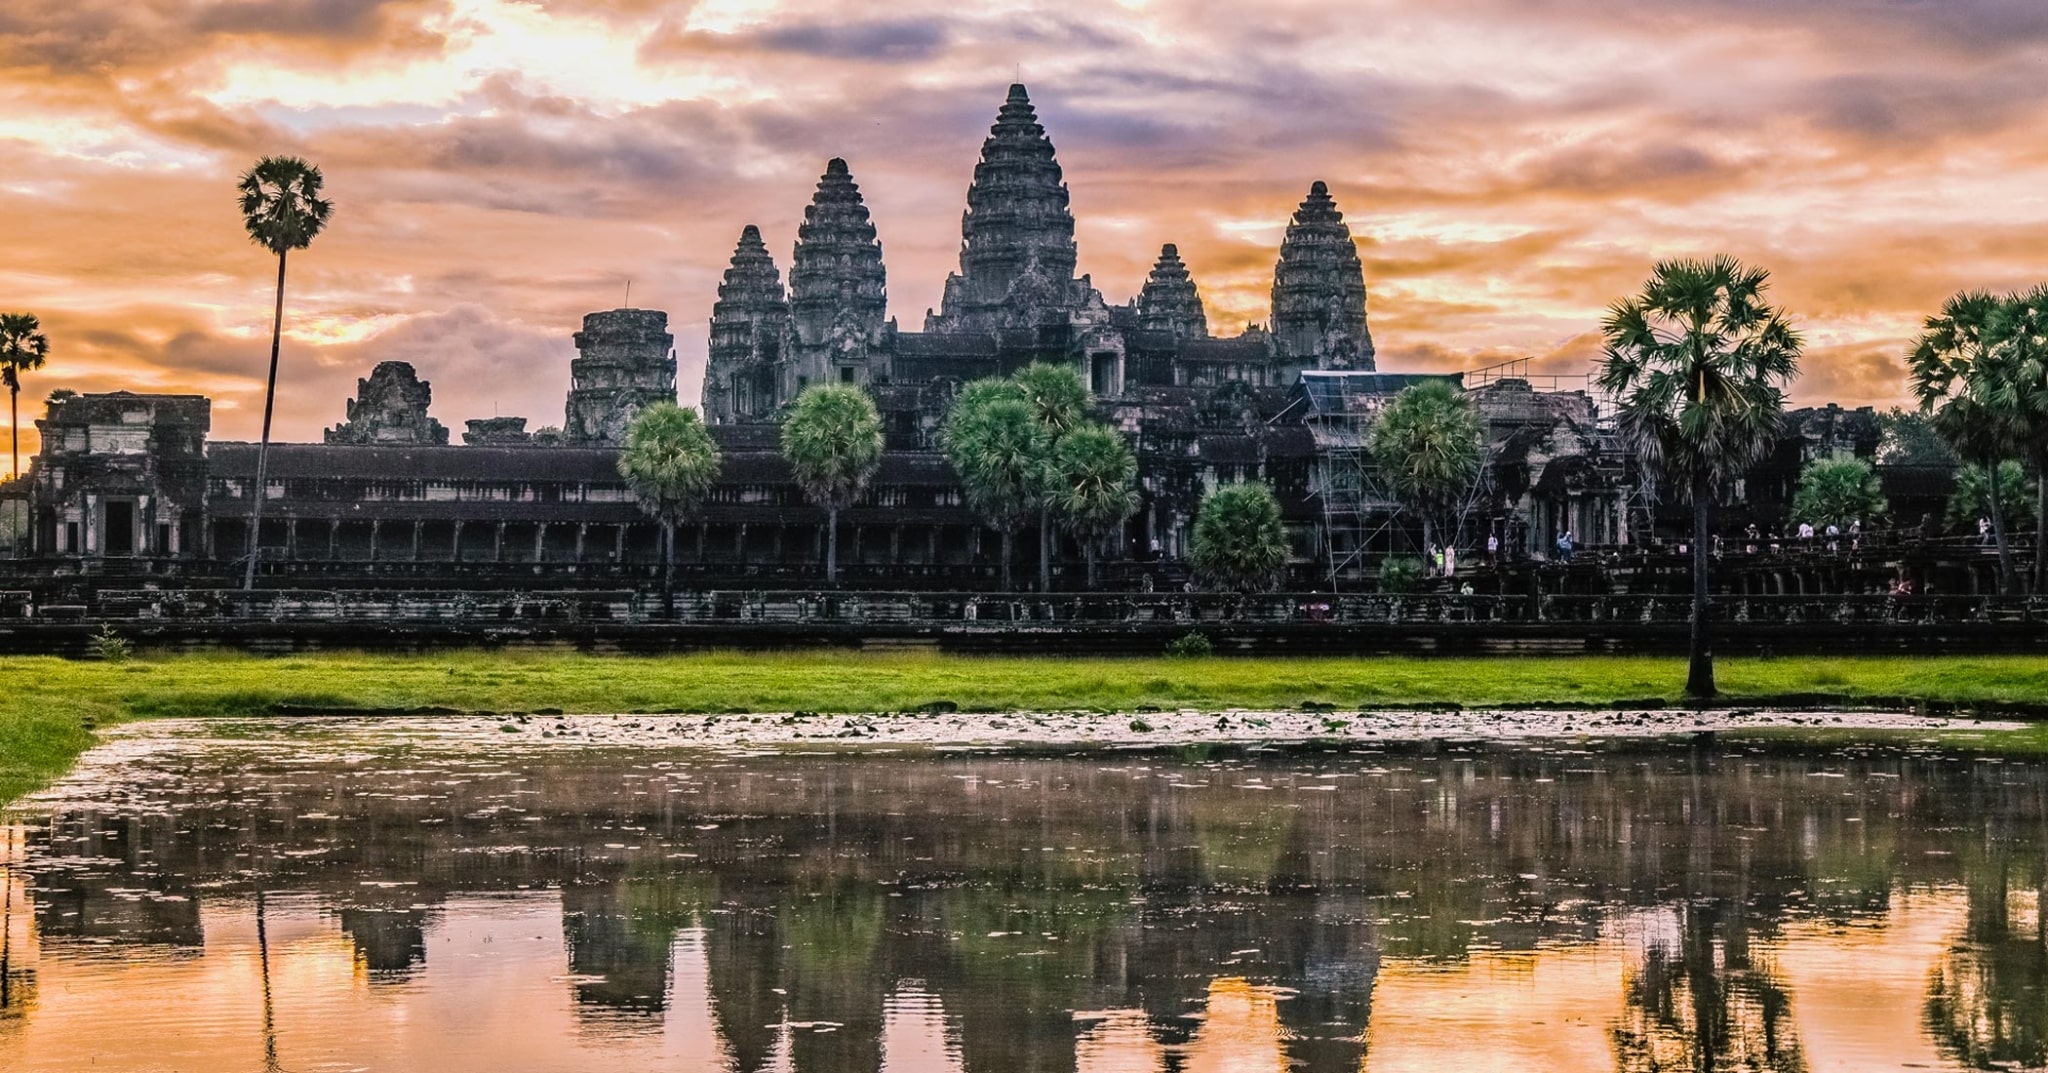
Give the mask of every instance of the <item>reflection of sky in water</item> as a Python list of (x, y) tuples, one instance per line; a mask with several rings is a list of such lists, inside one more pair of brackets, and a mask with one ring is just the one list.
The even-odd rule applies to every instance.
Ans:
[(5, 829), (7, 1002), (0, 1012), (0, 1066), (10, 1071), (264, 1069), (266, 1013), (282, 1070), (881, 1070), (887, 1073), (1216, 1073), (1275, 1070), (1631, 1070), (1694, 1065), (1703, 1041), (1721, 1062), (1772, 1070), (1961, 1069), (1957, 1061), (2029, 1061), (2040, 1045), (2039, 836), (2048, 779), (2039, 771), (1898, 754), (1824, 757), (1569, 749), (737, 757), (708, 751), (512, 753), (473, 747), (387, 750), (325, 733), (210, 746), (140, 738), (100, 753), (48, 797), (55, 814)]

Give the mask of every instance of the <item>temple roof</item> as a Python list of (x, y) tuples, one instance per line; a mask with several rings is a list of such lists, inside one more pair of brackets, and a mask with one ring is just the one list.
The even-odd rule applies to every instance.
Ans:
[(748, 224), (744, 229), (718, 290), (718, 298), (713, 310), (714, 321), (742, 311), (753, 313), (786, 310), (787, 302), (780, 273), (756, 225)]
[(845, 160), (833, 157), (820, 180), (798, 232), (789, 279), (791, 303), (803, 342), (817, 344), (828, 331), (842, 307), (852, 308), (871, 334), (879, 332), (886, 302), (886, 273), (876, 229)]
[(1316, 358), (1321, 368), (1374, 369), (1374, 349), (1367, 326), (1366, 291), (1362, 266), (1350, 230), (1324, 182), (1316, 181), (1294, 214), (1284, 236), (1272, 290), (1272, 329), (1283, 355), (1296, 358)]
[(1137, 300), (1140, 323), (1144, 328), (1167, 331), (1178, 337), (1207, 337), (1208, 331), (1205, 310), (1189, 271), (1181, 260), (1175, 243), (1164, 244)]

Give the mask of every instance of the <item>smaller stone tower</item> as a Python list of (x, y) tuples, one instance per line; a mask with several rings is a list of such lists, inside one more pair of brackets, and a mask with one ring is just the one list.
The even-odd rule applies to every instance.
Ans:
[(1205, 310), (1189, 271), (1182, 262), (1175, 244), (1169, 243), (1163, 246), (1159, 257), (1137, 299), (1138, 323), (1142, 329), (1170, 332), (1176, 339), (1205, 338), (1209, 335)]
[(799, 229), (790, 273), (791, 359), (784, 366), (781, 397), (791, 400), (806, 384), (822, 382), (868, 383), (888, 377), (887, 352), (882, 347), (886, 309), (886, 272), (875, 226), (844, 159), (830, 159)]
[(1373, 371), (1375, 351), (1367, 326), (1366, 291), (1362, 266), (1349, 229), (1323, 181), (1316, 181), (1292, 218), (1284, 236), (1272, 291), (1272, 331), (1280, 359), (1289, 366)]
[(419, 379), (413, 366), (404, 361), (384, 361), (375, 366), (369, 377), (358, 380), (357, 397), (346, 402), (346, 421), (325, 431), (324, 440), (330, 444), (444, 445), (449, 442), (449, 430), (427, 414), (431, 399), (431, 383)]
[(657, 401), (676, 401), (676, 360), (665, 311), (625, 308), (586, 314), (582, 330), (573, 336), (579, 355), (571, 361), (571, 383), (563, 431), (564, 441), (572, 445), (617, 445), (623, 443), (626, 429), (639, 410)]
[(778, 385), (785, 336), (790, 326), (789, 306), (779, 273), (756, 225), (746, 225), (719, 289), (710, 322), (708, 356), (703, 392), (705, 420), (718, 423), (767, 417), (780, 405)]

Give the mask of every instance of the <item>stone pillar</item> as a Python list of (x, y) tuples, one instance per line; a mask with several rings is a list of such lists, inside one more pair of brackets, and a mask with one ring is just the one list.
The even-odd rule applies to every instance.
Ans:
[(536, 531), (534, 541), (534, 551), (533, 558), (536, 563), (544, 561), (544, 545), (547, 522), (539, 522), (536, 526)]
[(735, 533), (733, 549), (735, 562), (745, 562), (745, 539), (748, 525), (742, 524), (735, 528)]
[(415, 519), (411, 526), (410, 555), (411, 561), (418, 561), (420, 557), (421, 536), (423, 523)]
[(331, 561), (339, 559), (339, 529), (342, 522), (339, 517), (328, 520), (330, 525), (327, 558)]
[(492, 559), (492, 563), (500, 563), (504, 562), (503, 551), (505, 525), (504, 521), (494, 522)]
[(460, 562), (462, 558), (461, 551), (461, 541), (462, 533), (465, 523), (461, 520), (456, 520), (453, 525), (453, 533), (451, 543), (451, 561)]
[[(629, 524), (620, 524), (615, 527), (614, 554), (614, 561), (623, 563), (625, 547), (629, 528)], [(701, 556), (701, 530), (700, 532), (700, 558)]]
[(588, 523), (578, 523), (576, 531), (575, 554), (575, 559), (579, 564), (584, 560), (588, 527)]
[(289, 561), (296, 561), (299, 557), (299, 540), (300, 520), (296, 518), (286, 520), (286, 529), (287, 527), (285, 557)]

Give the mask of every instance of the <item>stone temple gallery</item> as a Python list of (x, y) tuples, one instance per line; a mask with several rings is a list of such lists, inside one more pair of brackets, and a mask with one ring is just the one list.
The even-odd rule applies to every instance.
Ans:
[[(946, 409), (962, 384), (1045, 360), (1073, 365), (1093, 391), (1097, 415), (1126, 435), (1138, 458), (1141, 505), (1105, 556), (1108, 584), (1180, 583), (1194, 514), (1205, 490), (1235, 479), (1264, 479), (1278, 493), (1294, 543), (1294, 584), (1322, 588), (1371, 577), (1384, 554), (1415, 552), (1417, 537), (1376, 482), (1364, 438), (1375, 410), (1412, 382), (1445, 375), (1377, 370), (1363, 267), (1335, 193), (1316, 180), (1293, 209), (1275, 262), (1269, 320), (1229, 336), (1213, 332), (1191, 270), (1168, 243), (1132, 298), (1114, 305), (1078, 265), (1066, 178), (1023, 85), (1013, 85), (997, 113), (967, 190), (958, 269), (917, 331), (888, 316), (884, 248), (847, 161), (828, 161), (783, 268), (755, 226), (744, 226), (712, 308), (701, 410), (723, 452), (723, 474), (698, 522), (678, 534), (678, 578), (694, 584), (806, 586), (823, 577), (824, 513), (806, 502), (779, 453), (778, 414), (807, 384), (848, 381), (871, 392), (886, 422), (886, 456), (864, 500), (841, 516), (842, 579), (861, 586), (987, 588), (997, 584), (999, 539), (966, 505), (937, 440)], [(324, 585), (427, 579), (559, 584), (642, 577), (659, 556), (656, 531), (614, 469), (622, 433), (640, 407), (676, 397), (677, 363), (665, 311), (628, 308), (589, 313), (576, 333), (560, 427), (529, 430), (525, 417), (470, 418), (458, 446), (431, 412), (431, 370), (388, 360), (371, 369), (321, 442), (272, 444), (260, 545), (265, 577)], [(237, 576), (252, 504), (256, 444), (209, 440), (209, 399), (198, 395), (57, 392), (50, 397), (39, 455), (4, 495), (29, 505), (23, 555), (47, 576), (156, 576), (171, 584), (209, 586)], [(1446, 377), (1466, 390), (1487, 422), (1491, 458), (1469, 532), (1539, 556), (1567, 529), (1585, 546), (1641, 541), (1655, 511), (1584, 378), (1533, 377), (1514, 364)], [(1782, 450), (1747, 483), (1748, 508), (1781, 511), (1802, 460), (1843, 450), (1870, 456), (1878, 438), (1872, 413), (1828, 408), (1788, 413)], [(1078, 585), (1080, 549), (1055, 533), (1062, 584)], [(1028, 529), (1016, 540), (1018, 578), (1032, 577), (1038, 536)]]

